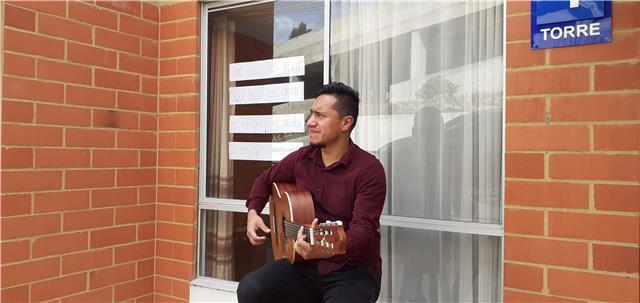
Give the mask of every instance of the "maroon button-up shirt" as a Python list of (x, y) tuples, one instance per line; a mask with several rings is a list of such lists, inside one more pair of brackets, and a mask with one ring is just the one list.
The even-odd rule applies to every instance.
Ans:
[(383, 166), (374, 156), (361, 149), (351, 141), (348, 150), (340, 160), (327, 167), (323, 163), (320, 146), (305, 146), (290, 154), (281, 161), (264, 172), (254, 181), (251, 192), (246, 204), (248, 209), (255, 209), (259, 214), (264, 208), (270, 194), (272, 182), (286, 182), (295, 183), (298, 190), (310, 191), (314, 202), (315, 214), (320, 222), (342, 220), (347, 236), (347, 243), (346, 255), (317, 261), (319, 273), (326, 274), (341, 268), (346, 264), (358, 266), (366, 265), (381, 275), (379, 221), (386, 195), (386, 181)]

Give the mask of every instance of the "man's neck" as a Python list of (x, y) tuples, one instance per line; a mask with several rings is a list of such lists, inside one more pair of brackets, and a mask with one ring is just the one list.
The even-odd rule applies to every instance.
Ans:
[(347, 138), (342, 138), (334, 143), (329, 145), (323, 146), (321, 149), (322, 159), (325, 167), (328, 167), (334, 163), (340, 160), (347, 151), (349, 147), (350, 140), (348, 136)]

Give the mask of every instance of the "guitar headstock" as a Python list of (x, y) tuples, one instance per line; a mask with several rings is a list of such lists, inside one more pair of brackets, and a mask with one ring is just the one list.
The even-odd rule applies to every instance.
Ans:
[(344, 254), (346, 251), (346, 234), (344, 230), (344, 227), (341, 221), (326, 221), (326, 222), (318, 224), (318, 228), (313, 230), (313, 236), (310, 242), (311, 245), (318, 245), (326, 248), (330, 250), (336, 254)]

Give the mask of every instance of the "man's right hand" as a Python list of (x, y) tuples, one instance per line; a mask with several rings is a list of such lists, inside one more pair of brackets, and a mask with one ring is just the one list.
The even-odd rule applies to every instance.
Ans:
[(261, 230), (266, 233), (270, 233), (270, 229), (266, 226), (264, 222), (258, 213), (254, 209), (250, 209), (247, 215), (247, 237), (253, 246), (264, 244), (266, 240), (266, 236), (258, 236), (255, 231)]

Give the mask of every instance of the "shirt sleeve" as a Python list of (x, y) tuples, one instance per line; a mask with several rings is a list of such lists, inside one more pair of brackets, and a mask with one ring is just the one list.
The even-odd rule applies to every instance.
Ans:
[(376, 163), (364, 169), (360, 176), (360, 180), (356, 184), (356, 194), (352, 216), (352, 220), (347, 233), (347, 243), (346, 256), (341, 257), (351, 258), (361, 254), (368, 254), (373, 245), (377, 238), (380, 219), (386, 196), (386, 180), (384, 170), (380, 162), (376, 161)]
[(261, 175), (254, 181), (248, 198), (246, 204), (248, 211), (252, 209), (256, 210), (258, 214), (261, 213), (266, 204), (271, 193), (271, 187), (273, 182), (295, 182), (295, 167), (299, 157), (301, 150), (296, 151), (291, 153), (282, 160), (268, 169), (261, 173)]

